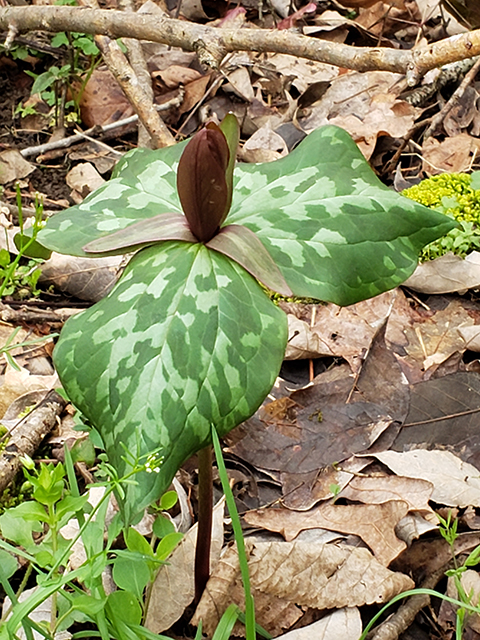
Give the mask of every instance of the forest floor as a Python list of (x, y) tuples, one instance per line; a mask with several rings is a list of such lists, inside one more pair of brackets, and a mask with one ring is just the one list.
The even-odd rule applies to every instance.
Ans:
[[(358, 640), (366, 623), (394, 596), (418, 586), (476, 605), (480, 598), (480, 574), (475, 563), (454, 577), (445, 576), (480, 545), (480, 299), (480, 263), (474, 223), (467, 259), (449, 254), (423, 265), (406, 285), (355, 305), (279, 303), (289, 318), (289, 343), (283, 368), (267, 403), (224, 440), (227, 464), (244, 528), (258, 622), (273, 636), (287, 639)], [(403, 76), (381, 71), (358, 72), (282, 54), (230, 53), (220, 71), (205, 68), (193, 53), (145, 42), (144, 52), (162, 117), (178, 142), (193, 134), (210, 118), (220, 120), (231, 110), (241, 123), (240, 162), (272, 162), (288, 154), (308, 133), (327, 123), (349, 131), (380, 180), (398, 192), (431, 176), (447, 172), (474, 174), (480, 167), (480, 79), (475, 58), (428, 74), (420, 87), (408, 87)], [(33, 32), (18, 38), (8, 52), (0, 48), (0, 222), (6, 232), (0, 235), (0, 280), (17, 254), (12, 240), (19, 227), (19, 199), (26, 220), (41, 200), (47, 217), (79, 202), (107, 180), (119, 158), (138, 144), (137, 124), (128, 124), (99, 136), (100, 127), (133, 115), (133, 109), (101, 59), (91, 37)], [(4, 426), (13, 432), (24, 411), (60, 387), (51, 358), (55, 338), (67, 318), (104, 298), (122, 270), (121, 260), (71, 258), (54, 254), (47, 262), (23, 259), (0, 303), (0, 349), (4, 357), (0, 378), (0, 415)], [(266, 2), (260, 14), (258, 1), (244, 0), (238, 3), (183, 0), (178, 8), (185, 19), (227, 28), (287, 28), (333, 42), (410, 49), (466, 30), (434, 1), (416, 0), (299, 3), (293, 10), (290, 0)], [(184, 538), (154, 582), (147, 619), (149, 630), (176, 638), (193, 639), (192, 614), (193, 554), (196, 510), (197, 462), (192, 458), (179, 472), (175, 489), (181, 498), (170, 514)], [(229, 602), (243, 603), (243, 594), (230, 527), (224, 523), (223, 504), (216, 512), (211, 581), (195, 615), (210, 638)], [(458, 607), (439, 597), (424, 597), (393, 606), (391, 624), (370, 637), (420, 640), (455, 638)], [(72, 408), (67, 404), (35, 442), (34, 460), (59, 463), (65, 442), (70, 447), (86, 433), (73, 430)], [(22, 482), (14, 476), (0, 484), (4, 505), (15, 505)], [(464, 617), (462, 634), (466, 640), (480, 637), (480, 611)], [(97, 459), (78, 460), (82, 487), (94, 477)], [(50, 149), (47, 144), (90, 129), (83, 141)], [(6, 447), (0, 464), (14, 469)], [(480, 219), (479, 189), (471, 203)], [(146, 521), (142, 532), (150, 541), (151, 529)], [(174, 1), (161, 6), (175, 15)], [(19, 584), (25, 571), (21, 566), (15, 578)], [(216, 476), (216, 498), (222, 493)], [(115, 0), (101, 6), (116, 8)]]

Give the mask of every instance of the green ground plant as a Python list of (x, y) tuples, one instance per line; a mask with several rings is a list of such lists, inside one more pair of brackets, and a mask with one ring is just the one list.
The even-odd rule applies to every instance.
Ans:
[[(402, 283), (415, 269), (421, 248), (456, 226), (452, 220), (394, 192), (381, 184), (346, 131), (331, 126), (314, 131), (287, 157), (268, 164), (234, 166), (240, 129), (233, 115), (228, 115), (219, 126), (211, 122), (188, 142), (155, 151), (139, 149), (126, 155), (109, 181), (79, 205), (50, 219), (37, 239), (49, 249), (77, 256), (105, 256), (136, 251), (119, 282), (108, 297), (66, 323), (54, 353), (56, 367), (68, 396), (99, 431), (111, 465), (121, 477), (129, 470), (121, 444), (139, 459), (160, 449), (163, 463), (152, 474), (145, 469), (118, 496), (125, 524), (134, 521), (145, 506), (158, 499), (168, 488), (176, 471), (190, 455), (211, 446), (213, 430), (220, 438), (253, 414), (269, 393), (282, 363), (288, 336), (286, 315), (266, 296), (261, 284), (283, 295), (318, 299), (347, 305), (378, 294)], [(255, 638), (252, 609), (247, 600), (246, 631), (248, 640)], [(205, 483), (202, 468), (200, 464), (199, 484)]]
[[(36, 239), (39, 232), (44, 225), (43, 216), (43, 204), (37, 195), (34, 203), (35, 213), (31, 221), (28, 235), (25, 234), (25, 222), (23, 213), (20, 189), (17, 183), (17, 203), (20, 232), (15, 236), (16, 255), (10, 252), (8, 232), (5, 228), (6, 249), (0, 249), (0, 299), (4, 296), (15, 296), (19, 298), (39, 295), (40, 291), (37, 286), (41, 273), (39, 266), (43, 259), (48, 258), (51, 252), (38, 244)], [(27, 255), (30, 259), (26, 260)]]
[[(106, 462), (100, 467), (108, 479), (103, 483), (104, 493), (95, 506), (90, 505), (88, 491), (81, 495), (75, 477), (72, 459), (67, 452), (66, 464), (36, 464), (30, 459), (24, 458), (25, 482), (31, 486), (31, 498), (14, 507), (7, 509), (0, 517), (1, 538), (0, 543), (0, 583), (10, 600), (10, 607), (4, 607), (0, 627), (0, 638), (15, 638), (20, 625), (29, 639), (34, 630), (47, 639), (53, 639), (60, 631), (68, 629), (75, 623), (95, 625), (102, 639), (116, 638), (120, 640), (163, 638), (144, 629), (142, 622), (148, 609), (148, 586), (153, 583), (158, 571), (180, 540), (183, 535), (159, 526), (150, 543), (133, 528), (124, 529), (125, 549), (115, 549), (113, 545), (122, 530), (121, 520), (117, 517), (108, 525), (108, 537), (104, 543), (105, 521), (109, 497), (114, 489), (121, 493), (125, 484), (132, 482), (135, 474), (147, 468), (138, 461), (130, 460), (132, 471), (128, 476), (120, 479)], [(73, 545), (79, 540), (83, 542), (86, 558), (78, 568), (72, 570), (68, 564)], [(49, 598), (50, 602), (50, 618), (43, 623), (32, 620), (30, 614)], [(102, 584), (102, 573), (110, 564), (117, 590), (107, 595)], [(17, 556), (23, 558), (26, 569), (19, 588), (13, 590), (12, 579), (18, 569)], [(63, 536), (62, 529), (72, 518), (78, 522), (78, 533), (70, 540)], [(38, 586), (22, 595), (28, 582), (34, 575)], [(157, 518), (164, 520), (161, 508)], [(165, 500), (172, 505), (172, 495)]]
[(457, 222), (457, 227), (453, 229), (444, 236), (427, 245), (420, 254), (421, 261), (432, 260), (449, 252), (464, 257), (475, 250), (480, 250), (480, 172), (475, 172), (471, 174), (461, 173), (446, 173), (433, 176), (403, 191), (403, 195), (452, 218)]
[[(101, 57), (92, 35), (73, 32), (59, 32), (51, 37), (50, 46), (61, 50), (64, 64), (52, 64), (43, 72), (39, 74), (29, 70), (25, 70), (26, 74), (31, 76), (34, 80), (31, 90), (31, 96), (38, 93), (46, 104), (55, 109), (55, 124), (59, 123), (60, 119), (64, 119), (68, 122), (75, 122), (80, 120), (80, 101), (87, 82), (95, 69), (101, 61)], [(34, 106), (20, 103), (14, 114), (23, 117), (37, 113)], [(13, 57), (24, 59), (27, 49), (15, 44), (8, 52)], [(56, 5), (77, 5), (76, 0), (57, 0)]]

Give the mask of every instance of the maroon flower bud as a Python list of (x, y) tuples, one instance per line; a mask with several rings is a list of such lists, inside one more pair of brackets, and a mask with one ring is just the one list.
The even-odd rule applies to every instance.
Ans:
[(177, 188), (180, 200), (186, 219), (193, 234), (200, 242), (207, 243), (219, 230), (227, 215), (231, 200), (231, 190), (227, 184), (226, 172), (229, 164), (230, 153), (228, 144), (224, 134), (217, 125), (210, 123), (193, 137), (185, 147), (179, 162), (177, 173)]

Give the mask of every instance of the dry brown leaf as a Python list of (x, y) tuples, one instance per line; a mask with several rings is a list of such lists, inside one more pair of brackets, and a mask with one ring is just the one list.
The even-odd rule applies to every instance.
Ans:
[(462, 326), (458, 327), (458, 331), (460, 335), (465, 342), (465, 348), (471, 351), (476, 352), (480, 352), (480, 327), (478, 324), (473, 326)]
[[(186, 608), (193, 600), (195, 591), (194, 582), (194, 560), (198, 527), (196, 523), (187, 533), (168, 559), (168, 564), (161, 567), (153, 585), (145, 626), (151, 631), (158, 634), (166, 630), (180, 618)], [(212, 533), (212, 542), (210, 560), (210, 568), (214, 569), (220, 557), (220, 553), (223, 545), (223, 530), (224, 498), (214, 508), (213, 512)]]
[(480, 477), (479, 470), (472, 465), (467, 463), (448, 451), (418, 449), (401, 453), (393, 451), (385, 451), (373, 455), (395, 473), (399, 475), (426, 480), (433, 485), (432, 500), (440, 504), (452, 507), (480, 506)]
[[(227, 548), (212, 574), (199, 604), (191, 622), (196, 627), (202, 619), (202, 627), (204, 632), (211, 637), (218, 625), (220, 619), (224, 612), (231, 603), (235, 603), (244, 610), (244, 593), (236, 547)], [(256, 622), (275, 636), (282, 634), (284, 630), (291, 628), (303, 615), (302, 610), (293, 603), (288, 600), (264, 593), (252, 586), (252, 593), (255, 604)], [(244, 635), (243, 626), (237, 623), (233, 633), (240, 636)]]
[(365, 72), (367, 73), (354, 72), (346, 73), (333, 80), (331, 86), (319, 102), (311, 108), (309, 115), (299, 121), (303, 129), (308, 132), (325, 124), (336, 124), (348, 131), (368, 159), (373, 151), (378, 135), (388, 135), (395, 137), (402, 137), (409, 131), (417, 115), (417, 110), (406, 102), (398, 99), (391, 91), (400, 78), (397, 74), (378, 71)]
[(151, 74), (153, 78), (160, 79), (167, 89), (171, 90), (177, 88), (180, 84), (185, 85), (203, 76), (200, 72), (194, 69), (179, 65), (170, 65), (165, 69), (156, 71)]
[(252, 102), (255, 96), (253, 88), (251, 83), (249, 71), (244, 67), (240, 67), (235, 69), (227, 74), (228, 84), (223, 87), (227, 92), (232, 91), (239, 97), (247, 102)]
[(361, 548), (339, 547), (333, 544), (317, 545), (306, 542), (258, 542), (253, 545), (249, 561), (252, 583), (263, 592), (286, 598), (297, 604), (320, 609), (354, 606), (388, 601), (401, 590), (410, 589), (414, 582), (406, 576), (391, 572), (378, 562), (367, 549)]
[(480, 141), (465, 132), (455, 136), (446, 138), (441, 142), (432, 137), (428, 138), (422, 148), (423, 166), (423, 170), (428, 175), (433, 175), (446, 172), (467, 172), (471, 170), (472, 163), (477, 156), (480, 149)]
[(6, 149), (0, 152), (0, 184), (5, 184), (12, 181), (24, 178), (35, 170), (35, 166), (23, 158), (23, 157), (19, 151), (15, 149)]
[(278, 159), (288, 154), (288, 150), (284, 139), (278, 134), (272, 130), (270, 125), (266, 124), (255, 132), (244, 145), (241, 152), (241, 157), (244, 162), (270, 162)]
[(117, 256), (102, 258), (82, 258), (63, 255), (53, 252), (50, 258), (41, 267), (42, 271), (41, 282), (48, 285), (53, 285), (61, 291), (67, 293), (83, 300), (96, 302), (105, 297), (116, 282), (122, 258)]
[(73, 190), (72, 197), (77, 204), (83, 201), (84, 198), (90, 193), (105, 183), (105, 181), (92, 164), (87, 162), (83, 162), (78, 164), (69, 171), (65, 178), (68, 186)]
[[(320, 544), (313, 542), (259, 542), (246, 538), (246, 547), (258, 622), (275, 636), (275, 630), (289, 628), (300, 610), (294, 605), (300, 605), (321, 609), (352, 607), (390, 600), (393, 596), (414, 586), (413, 580), (403, 574), (390, 571), (380, 564), (366, 548), (342, 547), (331, 544)], [(192, 622), (196, 626), (201, 618), (207, 634), (215, 629), (219, 619), (227, 607), (232, 601), (243, 607), (243, 590), (241, 586), (239, 565), (235, 547), (231, 547), (218, 564), (207, 585)], [(262, 603), (260, 612), (257, 607), (261, 593), (269, 597), (277, 618), (270, 622), (266, 619), (271, 615)], [(285, 610), (285, 617), (280, 613), (282, 606)], [(239, 599), (237, 586), (241, 594)]]
[(431, 308), (425, 309), (411, 305), (402, 293), (397, 298), (389, 318), (386, 333), (386, 342), (395, 353), (404, 374), (410, 383), (414, 384), (424, 380), (430, 379), (440, 366), (456, 353), (463, 353), (466, 347), (463, 339), (458, 331), (459, 327), (466, 327), (473, 325), (475, 321), (461, 297), (449, 300), (444, 308), (435, 309), (433, 304)]
[(303, 529), (320, 528), (350, 534), (358, 535), (370, 548), (379, 562), (387, 567), (407, 546), (395, 536), (395, 528), (398, 523), (407, 513), (408, 507), (404, 501), (391, 501), (382, 504), (364, 505), (350, 505), (324, 504), (306, 512), (299, 512), (283, 509), (261, 509), (245, 513), (244, 518), (250, 525), (281, 533), (287, 541), (292, 541)]
[[(82, 121), (87, 127), (92, 127), (96, 125), (102, 125), (116, 121), (131, 116), (134, 112), (133, 108), (127, 99), (111, 72), (104, 68), (100, 68), (94, 70), (87, 83), (84, 88), (80, 102), (80, 106)], [(121, 135), (121, 131), (117, 135)]]
[(301, 511), (305, 511), (310, 509), (321, 500), (325, 500), (334, 496), (332, 488), (342, 489), (352, 480), (353, 474), (362, 471), (368, 463), (366, 458), (358, 458), (354, 457), (342, 463), (341, 468), (330, 466), (323, 469), (301, 474), (288, 473), (280, 473), (283, 497), (282, 501), (285, 508)]
[(474, 251), (464, 259), (459, 256), (449, 253), (434, 260), (419, 264), (415, 271), (404, 284), (406, 286), (418, 292), (430, 294), (439, 294), (455, 292), (464, 292), (469, 289), (477, 289), (480, 285), (480, 252)]
[(331, 303), (324, 305), (304, 305), (292, 303), (282, 303), (281, 307), (289, 317), (289, 338), (285, 359), (295, 359), (333, 355), (341, 357), (348, 361), (355, 373), (360, 367), (364, 353), (369, 347), (377, 329), (389, 315), (399, 291), (394, 290), (379, 295), (369, 300), (345, 307), (339, 307)]
[(10, 406), (15, 400), (28, 392), (38, 390), (46, 390), (54, 388), (59, 385), (59, 380), (57, 374), (49, 375), (33, 375), (26, 369), (22, 367), (18, 371), (7, 364), (3, 378), (3, 383), (0, 387), (0, 416), (5, 415)]
[(362, 631), (362, 622), (360, 613), (357, 607), (347, 607), (333, 611), (316, 622), (304, 627), (289, 632), (277, 638), (277, 640), (340, 640), (358, 640)]
[(370, 504), (380, 504), (391, 501), (404, 501), (408, 506), (409, 511), (421, 511), (427, 518), (431, 516), (436, 524), (438, 521), (434, 513), (428, 504), (433, 490), (433, 485), (429, 482), (421, 479), (397, 476), (355, 476), (338, 496), (348, 500)]

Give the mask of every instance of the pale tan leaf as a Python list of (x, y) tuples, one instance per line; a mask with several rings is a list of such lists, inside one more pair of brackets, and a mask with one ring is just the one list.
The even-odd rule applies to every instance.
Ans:
[(362, 623), (359, 611), (357, 607), (346, 607), (335, 611), (327, 615), (320, 620), (309, 625), (289, 632), (279, 637), (277, 640), (340, 640), (358, 640), (362, 631)]
[(393, 451), (385, 451), (380, 453), (372, 454), (395, 473), (400, 475), (427, 480), (433, 485), (432, 500), (440, 504), (453, 507), (480, 506), (480, 477), (479, 470), (472, 465), (463, 461), (452, 453), (447, 451), (418, 449), (400, 453)]
[(480, 149), (480, 141), (467, 133), (461, 133), (455, 136), (445, 138), (441, 143), (435, 138), (429, 137), (424, 144), (422, 149), (423, 165), (423, 169), (428, 176), (446, 172), (463, 172), (470, 171), (472, 162), (476, 157)]
[(35, 166), (23, 158), (23, 157), (19, 151), (15, 149), (6, 149), (0, 152), (0, 184), (5, 184), (14, 180), (18, 180), (26, 177), (35, 170)]
[[(287, 630), (302, 613), (296, 604), (319, 609), (354, 607), (366, 604), (386, 602), (395, 595), (414, 586), (413, 580), (403, 574), (390, 571), (380, 564), (366, 548), (342, 547), (331, 544), (320, 544), (313, 542), (262, 542), (246, 538), (246, 544), (257, 622), (275, 636), (280, 634), (282, 628)], [(243, 607), (243, 593), (236, 547), (231, 547), (224, 555), (211, 576), (191, 624), (198, 625), (201, 618), (206, 633), (211, 634), (228, 605), (233, 602)]]
[(62, 292), (67, 293), (83, 300), (97, 302), (106, 296), (117, 280), (122, 257), (118, 256), (99, 258), (85, 258), (63, 255), (53, 252), (50, 258), (42, 266), (42, 275), (39, 282), (49, 285), (53, 285)]
[(306, 132), (327, 124), (336, 124), (347, 130), (357, 143), (367, 159), (372, 155), (378, 136), (387, 134), (397, 138), (405, 135), (413, 123), (418, 110), (405, 102), (397, 99), (392, 91), (401, 76), (381, 71), (359, 72), (354, 71), (344, 74), (333, 80), (332, 84), (320, 101), (313, 105), (309, 116), (299, 122)]
[(105, 181), (94, 166), (89, 161), (76, 164), (68, 173), (65, 178), (68, 185), (73, 191), (72, 196), (77, 204), (83, 201), (83, 200), (87, 195), (101, 186), (105, 183)]
[[(293, 359), (333, 355), (341, 357), (348, 361), (355, 373), (361, 366), (362, 356), (369, 347), (378, 328), (389, 315), (398, 295), (398, 290), (393, 290), (347, 307), (340, 307), (334, 304), (320, 305), (305, 305), (293, 303), (281, 303), (281, 308), (287, 313), (289, 320), (289, 340), (286, 352), (286, 359)], [(294, 318), (302, 323), (294, 322)]]
[(422, 535), (428, 532), (435, 531), (438, 527), (438, 519), (433, 511), (430, 515), (428, 520), (417, 512), (410, 513), (400, 520), (395, 530), (397, 537), (407, 543), (407, 546), (410, 546), (414, 540), (418, 539)]
[(428, 504), (434, 487), (429, 481), (413, 478), (390, 475), (391, 476), (356, 476), (351, 481), (341, 492), (340, 497), (352, 501), (368, 504), (380, 504), (391, 501), (399, 500), (407, 503), (409, 511), (420, 511), (433, 517), (434, 521), (438, 522), (431, 508)]
[[(145, 625), (151, 631), (158, 634), (171, 627), (182, 615), (185, 609), (193, 600), (195, 591), (194, 582), (194, 560), (198, 527), (196, 523), (188, 532), (169, 558), (168, 563), (161, 568), (153, 585)], [(223, 530), (224, 498), (215, 507), (213, 512), (212, 537), (210, 563), (211, 570), (215, 567), (220, 557), (220, 553), (223, 545)]]
[(243, 518), (251, 525), (281, 533), (287, 541), (293, 540), (301, 530), (312, 528), (321, 528), (333, 531), (357, 535), (367, 544), (374, 553), (378, 561), (387, 566), (405, 549), (406, 545), (395, 536), (395, 527), (408, 511), (408, 505), (402, 501), (391, 501), (378, 505), (338, 505), (324, 504), (308, 511), (298, 512), (285, 509), (263, 509), (247, 512)]
[(276, 160), (288, 154), (288, 150), (286, 144), (282, 137), (271, 129), (270, 124), (266, 124), (255, 132), (244, 145), (241, 154), (242, 159), (247, 162), (268, 162)]
[(403, 574), (391, 572), (378, 562), (366, 548), (339, 547), (333, 544), (318, 545), (307, 542), (255, 542), (251, 551), (249, 565), (252, 583), (259, 590), (291, 601), (297, 604), (320, 609), (345, 607), (389, 601), (396, 594), (413, 586), (413, 581)]
[(421, 293), (438, 294), (457, 292), (463, 292), (469, 289), (477, 289), (480, 285), (480, 253), (475, 251), (464, 259), (451, 253), (446, 254), (434, 260), (420, 264), (404, 285)]

